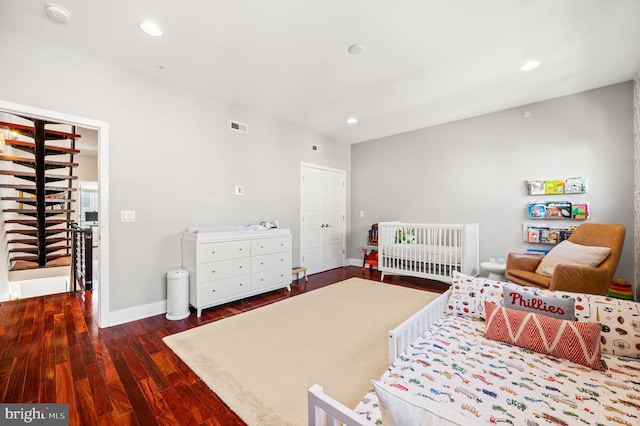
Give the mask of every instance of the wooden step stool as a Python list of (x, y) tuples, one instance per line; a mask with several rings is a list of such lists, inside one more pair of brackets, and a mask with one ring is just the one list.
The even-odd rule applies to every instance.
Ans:
[(308, 282), (307, 273), (306, 275), (307, 268), (303, 266), (297, 266), (292, 268), (292, 274), (296, 274), (298, 282), (299, 280), (299, 274), (302, 273), (304, 274), (305, 282)]

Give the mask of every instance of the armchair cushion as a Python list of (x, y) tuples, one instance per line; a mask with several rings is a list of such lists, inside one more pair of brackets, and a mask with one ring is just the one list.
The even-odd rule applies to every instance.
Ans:
[(571, 241), (565, 240), (560, 243), (551, 250), (541, 261), (535, 272), (538, 274), (551, 277), (557, 265), (561, 264), (566, 265), (574, 265), (581, 266), (596, 267), (602, 263), (610, 253), (611, 249), (607, 247), (590, 246), (572, 243)]
[(509, 271), (506, 276), (509, 280), (513, 281), (521, 285), (532, 285), (539, 288), (548, 289), (550, 286), (551, 278), (543, 275), (537, 274), (533, 271), (514, 269)]

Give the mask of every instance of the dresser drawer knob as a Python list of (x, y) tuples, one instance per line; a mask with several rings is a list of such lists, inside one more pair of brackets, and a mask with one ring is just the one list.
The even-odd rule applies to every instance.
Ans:
[(213, 290), (211, 291), (215, 293), (217, 291), (215, 289), (211, 289)]
[(212, 269), (212, 273), (215, 273), (217, 271), (213, 270)]

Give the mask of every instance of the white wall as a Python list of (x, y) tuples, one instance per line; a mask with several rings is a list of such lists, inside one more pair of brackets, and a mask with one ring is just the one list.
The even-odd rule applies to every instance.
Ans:
[[(109, 277), (110, 312), (119, 311), (163, 301), (166, 297), (166, 272), (181, 267), (180, 234), (183, 229), (193, 226), (255, 223), (277, 217), (281, 226), (293, 229), (293, 261), (299, 257), (299, 165), (301, 161), (319, 164), (350, 171), (350, 150), (349, 146), (263, 115), (133, 74), (94, 59), (35, 40), (0, 27), (0, 56), (13, 58), (0, 68), (0, 97), (5, 100), (108, 122), (110, 131), (109, 173), (110, 229)], [(229, 122), (233, 119), (250, 125), (248, 134), (229, 131)], [(119, 223), (120, 210), (136, 210), (136, 223)], [(245, 196), (234, 196), (234, 185), (245, 185)], [(323, 145), (322, 155), (311, 151), (311, 144)]]
[[(527, 222), (526, 207), (530, 201), (545, 199), (585, 200), (591, 202), (591, 222), (622, 223), (627, 229), (625, 247), (617, 275), (633, 283), (633, 125), (632, 82), (626, 82), (599, 89), (385, 138), (352, 145), (352, 234), (349, 240), (348, 257), (361, 258), (359, 246), (365, 242), (368, 228), (377, 221), (396, 220), (435, 223), (480, 222), (480, 260), (507, 256), (507, 252), (524, 250), (528, 245), (521, 241), (522, 223)], [(526, 196), (524, 180), (564, 178), (583, 175), (589, 179), (588, 193), (583, 196)], [(525, 119), (522, 114), (527, 109), (532, 114)], [(359, 210), (365, 210), (365, 218), (359, 217)]]

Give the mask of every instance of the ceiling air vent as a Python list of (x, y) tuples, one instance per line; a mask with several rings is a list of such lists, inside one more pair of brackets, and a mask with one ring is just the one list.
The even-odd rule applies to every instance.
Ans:
[(322, 153), (322, 146), (316, 145), (312, 145), (311, 150), (317, 152)]
[(248, 125), (243, 123), (232, 121), (230, 123), (230, 128), (233, 130), (245, 133), (248, 133)]

